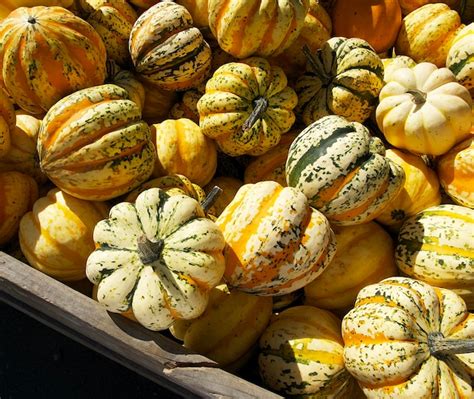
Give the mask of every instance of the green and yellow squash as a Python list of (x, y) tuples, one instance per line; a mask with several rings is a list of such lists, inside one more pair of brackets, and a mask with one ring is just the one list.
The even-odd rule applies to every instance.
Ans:
[(458, 33), (457, 33), (452, 42), (447, 56), (446, 65), (453, 73), (456, 77), (457, 81), (465, 87), (471, 92), (471, 96), (474, 96), (474, 22), (462, 28)]

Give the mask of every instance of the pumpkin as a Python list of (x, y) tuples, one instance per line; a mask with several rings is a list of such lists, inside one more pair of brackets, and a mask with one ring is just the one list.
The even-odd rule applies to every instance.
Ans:
[(402, 167), (405, 173), (406, 178), (402, 189), (398, 195), (394, 198), (375, 220), (389, 227), (394, 230), (398, 230), (401, 226), (404, 220), (432, 206), (440, 205), (441, 201), (441, 197), (439, 187), (439, 182), (435, 172), (426, 165), (421, 158), (415, 155), (406, 153), (396, 149), (390, 149), (386, 151), (386, 157), (390, 159)]
[(21, 217), (30, 210), (38, 197), (38, 186), (34, 179), (30, 176), (17, 172), (14, 171), (10, 172), (0, 172), (0, 247), (6, 244), (17, 234)]
[(145, 103), (145, 97), (146, 93), (145, 89), (143, 85), (136, 77), (132, 72), (127, 70), (122, 70), (113, 60), (107, 60), (107, 69), (108, 75), (107, 82), (114, 84), (125, 89), (128, 93), (130, 100), (134, 101), (139, 107), (143, 111)]
[(386, 278), (397, 275), (397, 269), (393, 255), (395, 246), (389, 234), (375, 222), (369, 222), (360, 225), (350, 226), (333, 226), (337, 244), (337, 251), (333, 259), (324, 272), (304, 288), (306, 304), (338, 312), (345, 312), (353, 307), (358, 293), (362, 288), (370, 284), (376, 283)]
[(187, 90), (183, 95), (181, 101), (177, 102), (171, 109), (169, 114), (170, 118), (175, 119), (185, 118), (191, 120), (197, 124), (199, 123), (199, 113), (197, 108), (197, 104), (202, 95), (204, 94), (205, 88), (200, 86), (199, 88), (195, 88)]
[(18, 8), (0, 23), (0, 80), (16, 104), (28, 112), (38, 114), (48, 110), (52, 105), (65, 96), (75, 91), (88, 87), (103, 84), (106, 72), (106, 49), (98, 33), (88, 23), (61, 7), (47, 7), (39, 6), (30, 8)]
[(291, 145), (286, 163), (286, 174), (288, 186), (296, 188), (306, 195), (310, 205), (321, 211), (334, 225), (350, 225), (368, 222), (378, 216), (383, 210), (397, 195), (403, 187), (405, 176), (402, 168), (384, 155), (385, 149), (380, 139), (371, 136), (367, 128), (359, 123), (350, 122), (339, 116), (327, 116), (310, 125), (299, 134)]
[(227, 367), (241, 358), (249, 351), (258, 340), (268, 324), (272, 315), (272, 299), (268, 297), (260, 297), (237, 291), (230, 291), (226, 285), (222, 284), (210, 291), (208, 306), (202, 315), (192, 320), (176, 320), (170, 328), (174, 336), (182, 340), (184, 346), (218, 363), (220, 367)]
[(215, 0), (209, 0), (208, 6), (209, 14), (209, 26), (220, 47), (225, 51), (237, 58), (245, 58), (253, 55), (265, 57), (278, 54), (291, 45), (296, 39), (304, 24), (305, 17), (309, 7), (309, 0), (282, 0), (278, 1), (246, 0), (231, 0), (227, 1)]
[[(474, 160), (474, 138), (472, 135), (465, 140), (457, 145), (437, 160), (437, 169), (438, 175), (441, 185), (445, 191), (456, 203), (470, 208), (474, 208), (474, 187), (473, 182)], [(474, 133), (474, 125), (470, 132)]]
[(224, 176), (220, 176), (212, 179), (204, 188), (206, 193), (210, 193), (212, 189), (216, 186), (222, 189), (222, 193), (218, 196), (213, 206), (214, 213), (217, 217), (220, 215), (233, 199), (240, 188), (244, 183), (240, 180), (232, 177)]
[(434, 3), (443, 3), (447, 4), (450, 8), (454, 10), (459, 7), (462, 0), (446, 0), (442, 1), (434, 0), (399, 0), (403, 15), (406, 15), (419, 8), (427, 4)]
[[(449, 290), (434, 288), (425, 283), (408, 278), (393, 277), (364, 288), (360, 291), (354, 308), (344, 318), (342, 324), (342, 334), (344, 341), (344, 355), (345, 367), (356, 379), (368, 398), (470, 398), (472, 391), (471, 386), (474, 344), (474, 315), (467, 312), (466, 307), (461, 298)], [(472, 353), (461, 354), (467, 351)]]
[(158, 188), (152, 188), (141, 193), (134, 204), (123, 202), (116, 205), (110, 211), (109, 218), (98, 223), (94, 230), (94, 239), (97, 249), (88, 257), (86, 270), (89, 280), (98, 286), (97, 298), (111, 312), (124, 312), (130, 309), (139, 323), (151, 330), (162, 330), (170, 327), (175, 319), (192, 319), (201, 315), (206, 308), (210, 290), (220, 282), (224, 271), (224, 259), (222, 252), (225, 242), (222, 234), (217, 226), (210, 220), (205, 218), (204, 210), (197, 201), (187, 196), (176, 195), (170, 196)]
[(87, 0), (95, 10), (87, 17), (87, 22), (91, 24), (101, 37), (106, 47), (107, 55), (108, 59), (114, 60), (121, 65), (128, 63), (130, 56), (128, 48), (128, 40), (133, 26), (138, 17), (136, 12), (130, 4), (125, 0)]
[(104, 203), (81, 200), (71, 196), (56, 188), (49, 191), (46, 196), (39, 199), (34, 203), (32, 211), (25, 214), (21, 220), (19, 230), (19, 237), (21, 249), (30, 265), (48, 275), (62, 281), (78, 281), (85, 277), (86, 262), (88, 257), (94, 249), (94, 242), (92, 238), (94, 226), (107, 215), (108, 208)]
[(183, 119), (174, 120), (166, 120), (159, 124), (151, 125), (153, 143), (156, 145), (157, 159), (154, 168), (153, 175), (157, 177), (169, 174), (181, 174), (185, 176), (194, 183), (202, 187), (209, 182), (215, 174), (217, 163), (217, 150), (214, 142), (203, 134), (199, 126), (189, 119)]
[(7, 95), (0, 89), (0, 159), (6, 155), (10, 151), (11, 145), (11, 137), (15, 128), (16, 119), (14, 107)]
[(251, 160), (245, 170), (244, 177), (244, 184), (255, 183), (262, 181), (275, 181), (283, 186), (287, 185), (286, 181), (285, 166), (286, 160), (288, 156), (288, 152), (291, 144), (297, 136), (298, 132), (290, 132), (284, 135), (283, 135), (278, 145), (274, 147), (262, 155)]
[(172, 107), (176, 103), (177, 96), (175, 92), (167, 91), (162, 89), (157, 86), (141, 80), (142, 83), (145, 90), (145, 97), (143, 109), (143, 118), (150, 124), (159, 123), (166, 119)]
[(62, 99), (49, 110), (42, 123), (38, 139), (38, 152), (42, 170), (60, 189), (78, 198), (93, 200), (107, 200), (126, 193), (148, 179), (154, 169), (155, 155), (148, 125), (142, 121), (139, 106), (129, 99), (127, 92), (116, 85), (108, 84), (78, 91)]
[(211, 51), (209, 46), (198, 29), (194, 27), (192, 17), (184, 7), (171, 1), (165, 1), (157, 4), (147, 10), (137, 19), (130, 34), (129, 45), (130, 54), (136, 71), (143, 79), (152, 83), (163, 89), (170, 90), (182, 90), (197, 86), (204, 81), (210, 71), (211, 59)]
[(383, 85), (383, 66), (381, 60), (370, 45), (365, 40), (354, 38), (334, 37), (328, 40), (314, 55), (309, 50), (304, 51), (308, 58), (306, 72), (297, 80), (295, 88), (298, 98), (298, 106), (296, 110), (303, 122), (307, 125), (327, 115), (333, 114), (342, 116), (352, 121), (363, 122), (369, 117), (377, 102), (379, 92)]
[(343, 350), (343, 343), (340, 330), (341, 321), (330, 312), (311, 306), (297, 306), (285, 310), (272, 319), (271, 323), (261, 337), (259, 342), (260, 352), (258, 358), (259, 371), (264, 383), (272, 389), (288, 397), (298, 394), (302, 397), (335, 398), (355, 398), (356, 383), (344, 367)]
[(249, 293), (266, 296), (281, 295), (295, 291), (304, 286), (321, 274), (335, 253), (335, 242), (334, 235), (325, 216), (310, 207), (304, 195), (296, 189), (282, 186), (275, 182), (267, 181), (242, 186), (232, 201), (218, 218), (216, 222), (223, 233), (226, 243), (224, 254), (226, 262), (225, 280), (230, 289), (236, 289)]
[(47, 6), (58, 6), (66, 8), (70, 7), (73, 4), (74, 0), (2, 0), (0, 7), (0, 20), (7, 18), (10, 13), (16, 9), (22, 7)]
[(389, 82), (392, 78), (393, 73), (397, 70), (401, 68), (411, 68), (417, 65), (416, 64), (415, 61), (407, 56), (399, 55), (392, 58), (381, 58), (384, 69), (384, 83)]
[(200, 126), (204, 134), (211, 138), (215, 139), (220, 149), (229, 156), (236, 156), (245, 154), (254, 155), (261, 155), (278, 144), (281, 135), (289, 131), (295, 120), (293, 109), (297, 103), (297, 97), (293, 89), (287, 86), (287, 79), (282, 69), (271, 65), (264, 58), (254, 57), (239, 62), (225, 64), (216, 71), (206, 84), (206, 92), (200, 99), (198, 103), (198, 110), (200, 117)]
[(194, 24), (197, 28), (204, 28), (209, 27), (208, 12), (208, 6), (209, 0), (177, 0), (176, 2), (187, 9), (191, 16), (193, 20)]
[(11, 171), (17, 171), (31, 176), (40, 184), (46, 182), (47, 178), (41, 170), (39, 165), (36, 147), (38, 134), (42, 122), (34, 116), (28, 115), (21, 111), (16, 111), (15, 115), (16, 119), (16, 125), (11, 135), (11, 146), (9, 151), (4, 157), (0, 159), (0, 172)]
[(468, 90), (458, 83), (450, 70), (446, 68), (438, 68), (432, 63), (421, 63), (412, 68), (401, 68), (394, 72), (392, 79), (383, 88), (380, 93), (380, 102), (376, 110), (376, 119), (378, 126), (389, 143), (400, 149), (405, 149), (416, 154), (441, 155), (445, 153), (456, 144), (469, 136), (471, 127), (471, 113), (472, 101)]
[(471, 92), (471, 96), (474, 96), (474, 21), (460, 30), (454, 38), (452, 42), (447, 56), (446, 65), (453, 73), (458, 81)]
[(397, 54), (409, 56), (418, 63), (427, 62), (432, 63), (439, 67), (444, 67), (449, 49), (453, 40), (457, 33), (461, 28), (461, 20), (459, 15), (455, 10), (451, 10), (448, 5), (441, 3), (427, 4), (415, 10), (403, 18), (402, 25), (397, 38), (395, 49)]
[(386, 0), (374, 2), (369, 0), (336, 0), (332, 10), (333, 32), (335, 36), (350, 37), (356, 37), (367, 41), (374, 49), (378, 53), (383, 53), (393, 46), (397, 38), (398, 32), (400, 28), (402, 19), (401, 9), (398, 0)]
[[(440, 205), (434, 207), (430, 207), (405, 221), (400, 230), (395, 255), (397, 265), (401, 271), (410, 277), (423, 281), (433, 286), (474, 293), (474, 210), (456, 205)], [(468, 304), (471, 309), (474, 302)]]

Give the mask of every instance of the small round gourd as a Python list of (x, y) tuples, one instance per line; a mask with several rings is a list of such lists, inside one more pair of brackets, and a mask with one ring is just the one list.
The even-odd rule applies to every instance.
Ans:
[(4, 157), (9, 151), (11, 147), (12, 136), (15, 128), (16, 119), (14, 107), (8, 96), (0, 89), (0, 159)]

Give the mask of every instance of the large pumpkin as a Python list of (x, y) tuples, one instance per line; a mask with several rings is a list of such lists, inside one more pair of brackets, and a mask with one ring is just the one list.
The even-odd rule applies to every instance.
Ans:
[(257, 57), (253, 57), (237, 63), (229, 63), (219, 67), (206, 84), (206, 92), (200, 99), (198, 103), (198, 109), (200, 117), (200, 125), (204, 134), (216, 140), (221, 150), (228, 155), (235, 156), (246, 154), (255, 155), (261, 155), (279, 143), (280, 137), (290, 129), (294, 122), (295, 118), (293, 110), (297, 103), (297, 97), (293, 89), (287, 86), (287, 78), (283, 71), (280, 67), (271, 66), (267, 60)]
[(472, 96), (474, 96), (474, 21), (459, 31), (453, 40), (447, 56), (446, 65), (453, 73), (458, 81), (460, 83), (470, 91)]
[(451, 291), (443, 289), (436, 289), (423, 282), (407, 278), (393, 277), (376, 284), (366, 287), (360, 291), (354, 308), (344, 318), (342, 324), (342, 334), (344, 341), (344, 359), (346, 369), (357, 379), (365, 394), (369, 399), (434, 398), (470, 398), (472, 393), (471, 383), (473, 374), (474, 354), (474, 315), (467, 312), (466, 307), (462, 299)]
[(107, 200), (126, 193), (146, 180), (152, 173), (155, 161), (155, 153), (148, 125), (141, 120), (141, 113), (138, 105), (130, 100), (126, 91), (116, 85), (108, 84), (78, 91), (62, 99), (51, 108), (43, 120), (38, 139), (38, 150), (41, 168), (48, 177), (62, 190), (79, 198), (91, 200)]
[(14, 107), (7, 95), (0, 89), (0, 159), (8, 153), (11, 147), (12, 136), (15, 128), (15, 123), (16, 119)]
[(124, 312), (130, 309), (139, 323), (152, 330), (168, 329), (175, 319), (191, 319), (200, 316), (204, 311), (208, 301), (209, 291), (219, 283), (224, 271), (224, 259), (222, 253), (225, 242), (221, 232), (211, 220), (205, 218), (204, 211), (197, 201), (187, 196), (176, 195), (170, 196), (158, 188), (152, 188), (141, 193), (136, 200), (135, 205), (127, 202), (119, 203), (111, 209), (109, 218), (98, 223), (93, 231), (97, 249), (87, 259), (87, 275), (90, 281), (98, 286), (97, 299), (111, 312)]
[(465, 299), (470, 309), (474, 309), (474, 210), (456, 205), (440, 205), (429, 208), (406, 220), (400, 230), (395, 255), (397, 265), (402, 272), (409, 276), (438, 287), (448, 288), (455, 291)]
[(445, 153), (456, 144), (470, 135), (472, 112), (472, 101), (468, 90), (456, 82), (456, 78), (448, 68), (438, 68), (432, 63), (421, 63), (412, 68), (401, 68), (394, 72), (390, 80), (383, 88), (380, 93), (380, 102), (376, 110), (376, 116), (377, 124), (387, 140), (393, 145), (400, 149), (404, 149), (417, 154), (440, 155)]
[(369, 117), (377, 102), (379, 92), (383, 85), (383, 66), (381, 60), (370, 45), (364, 40), (355, 38), (333, 37), (326, 42), (323, 47), (314, 54), (306, 51), (308, 59), (306, 71), (297, 81), (295, 87), (298, 97), (298, 104), (297, 111), (304, 123), (308, 125), (324, 116), (333, 114), (342, 116), (352, 121), (362, 122)]
[(268, 1), (256, 0), (231, 0), (227, 1), (217, 0), (209, 0), (209, 26), (213, 34), (217, 39), (220, 47), (227, 52), (238, 58), (244, 58), (254, 55), (266, 57), (280, 53), (296, 39), (304, 24), (304, 20), (309, 6), (309, 0), (272, 0)]
[(230, 288), (258, 295), (280, 295), (292, 292), (304, 286), (321, 274), (334, 255), (335, 249), (334, 235), (325, 216), (310, 207), (304, 195), (296, 189), (282, 186), (275, 182), (268, 181), (242, 186), (231, 203), (227, 206), (216, 222), (222, 231), (226, 241), (224, 253), (226, 261), (225, 280)]
[(107, 215), (108, 208), (105, 203), (87, 201), (75, 198), (55, 188), (49, 191), (46, 197), (42, 197), (35, 202), (32, 211), (24, 215), (20, 222), (19, 235), (21, 249), (30, 264), (37, 269), (61, 281), (77, 281), (85, 278), (86, 260), (94, 249), (94, 242), (92, 236), (95, 225)]
[(210, 71), (211, 59), (211, 50), (198, 28), (194, 27), (192, 17), (184, 7), (171, 1), (163, 1), (146, 10), (136, 21), (130, 34), (129, 47), (132, 60), (136, 70), (142, 78), (166, 90), (181, 90), (198, 86), (207, 76)]
[(372, 137), (366, 127), (356, 122), (350, 122), (340, 116), (327, 116), (313, 123), (300, 133), (291, 145), (286, 163), (286, 173), (288, 186), (296, 188), (304, 193), (312, 206), (324, 213), (333, 224), (347, 225), (364, 223), (377, 217), (389, 203), (402, 189), (405, 177), (403, 169), (384, 155), (385, 149), (380, 139)]
[(31, 8), (18, 8), (0, 23), (0, 80), (16, 104), (27, 111), (36, 114), (46, 111), (55, 103), (66, 95), (78, 90), (103, 83), (106, 72), (106, 49), (98, 33), (87, 23), (64, 8), (39, 6)]

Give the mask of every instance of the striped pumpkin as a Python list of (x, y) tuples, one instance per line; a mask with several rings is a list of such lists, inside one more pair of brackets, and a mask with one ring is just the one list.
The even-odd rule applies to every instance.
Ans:
[(6, 244), (17, 234), (21, 218), (26, 212), (30, 211), (38, 197), (38, 185), (32, 177), (22, 173), (13, 171), (11, 172), (0, 172), (0, 247)]
[(244, 184), (255, 183), (262, 181), (275, 181), (283, 186), (287, 185), (286, 180), (285, 165), (289, 150), (291, 144), (297, 136), (298, 132), (290, 132), (283, 135), (278, 145), (272, 148), (264, 154), (253, 159), (248, 165), (245, 170), (244, 177)]
[(333, 37), (327, 41), (314, 55), (306, 51), (308, 59), (306, 71), (297, 81), (295, 88), (298, 98), (298, 106), (296, 110), (306, 125), (310, 124), (327, 115), (335, 114), (346, 118), (351, 121), (362, 122), (368, 118), (375, 107), (379, 93), (383, 85), (383, 65), (381, 60), (370, 45), (364, 40), (355, 38)]
[(217, 38), (220, 48), (237, 58), (244, 58), (254, 55), (266, 57), (280, 53), (294, 42), (304, 25), (304, 21), (309, 7), (309, 0), (282, 0), (278, 1), (246, 0), (209, 0), (209, 26), (213, 34)]
[(22, 7), (48, 6), (58, 6), (66, 8), (70, 7), (73, 4), (74, 0), (3, 0), (0, 4), (0, 21), (5, 18), (7, 18), (10, 13), (16, 9)]
[(447, 5), (442, 3), (437, 3), (433, 4), (427, 4), (415, 10), (402, 19), (402, 25), (396, 43), (395, 50), (397, 54), (409, 56), (417, 63), (426, 62), (432, 63), (440, 68), (445, 66), (447, 55), (452, 42), (457, 33), (461, 28), (461, 19), (458, 13)]
[(287, 86), (287, 79), (281, 67), (272, 67), (266, 59), (258, 57), (254, 57), (238, 62), (225, 64), (216, 71), (206, 84), (206, 92), (198, 102), (198, 110), (200, 117), (200, 125), (204, 134), (216, 140), (221, 150), (228, 155), (237, 156), (245, 154), (254, 155), (260, 155), (277, 145), (280, 140), (281, 135), (289, 131), (295, 120), (293, 110), (297, 103), (297, 97), (293, 89)]
[(348, 398), (355, 399), (356, 385), (354, 380), (344, 367), (343, 350), (343, 343), (340, 330), (341, 321), (330, 312), (310, 306), (297, 306), (283, 311), (276, 316), (261, 337), (259, 342), (260, 350), (258, 361), (260, 374), (265, 384), (274, 390), (288, 397), (298, 395), (302, 397), (343, 399)]
[(402, 167), (405, 173), (406, 178), (402, 189), (398, 195), (394, 198), (375, 220), (387, 226), (394, 230), (398, 230), (401, 226), (404, 220), (432, 206), (440, 205), (441, 201), (441, 196), (439, 188), (439, 182), (435, 172), (426, 165), (421, 158), (415, 155), (402, 152), (396, 149), (390, 149), (386, 151), (386, 157)]
[(292, 292), (306, 285), (320, 275), (331, 260), (335, 252), (335, 242), (334, 235), (325, 216), (310, 207), (304, 195), (296, 189), (282, 186), (275, 182), (268, 181), (242, 186), (231, 203), (227, 206), (216, 222), (222, 231), (226, 241), (224, 253), (226, 261), (225, 280), (230, 288), (258, 295), (280, 295)]
[(139, 17), (134, 25), (130, 35), (129, 46), (131, 57), (137, 73), (144, 79), (166, 90), (182, 90), (197, 86), (204, 81), (210, 71), (211, 59), (211, 50), (198, 28), (193, 27), (192, 17), (184, 7), (171, 1), (165, 1), (157, 4), (146, 11)]
[(324, 272), (304, 288), (306, 304), (325, 309), (341, 312), (345, 312), (353, 307), (358, 293), (362, 288), (370, 284), (376, 283), (386, 278), (397, 275), (397, 269), (393, 255), (395, 246), (389, 234), (375, 222), (369, 222), (360, 225), (343, 227), (338, 225), (333, 227), (337, 244), (337, 251), (333, 259)]
[(32, 211), (24, 215), (20, 222), (19, 235), (21, 249), (30, 265), (48, 275), (62, 281), (78, 281), (85, 278), (86, 260), (94, 249), (93, 232), (95, 225), (101, 220), (107, 216), (108, 207), (105, 203), (88, 201), (75, 198), (55, 188), (49, 191), (47, 195), (37, 200), (34, 204)]
[(106, 72), (106, 49), (98, 33), (87, 23), (64, 8), (39, 6), (31, 8), (18, 8), (0, 23), (0, 80), (16, 104), (27, 111), (36, 114), (46, 111), (55, 103), (66, 95), (78, 90), (103, 83)]
[(155, 161), (155, 153), (148, 125), (142, 121), (139, 107), (134, 102), (129, 100), (125, 90), (115, 85), (108, 84), (78, 91), (62, 99), (49, 110), (43, 121), (38, 138), (38, 152), (42, 170), (60, 189), (78, 198), (93, 200), (107, 200), (126, 193), (145, 181), (152, 173)]
[[(474, 135), (471, 136), (451, 149), (437, 160), (437, 172), (441, 185), (447, 194), (458, 204), (474, 209), (474, 186), (473, 182), (474, 168)], [(470, 132), (474, 134), (474, 124)]]
[[(473, 346), (474, 332), (474, 314), (468, 313), (462, 299), (451, 291), (432, 287), (425, 283), (412, 279), (400, 277), (393, 277), (376, 284), (366, 287), (360, 291), (354, 308), (344, 318), (342, 324), (342, 334), (344, 341), (344, 359), (346, 368), (357, 380), (368, 399), (434, 398), (471, 398), (473, 392), (471, 385), (474, 360)], [(467, 351), (472, 353), (455, 355)]]
[(176, 195), (170, 196), (158, 188), (152, 188), (141, 193), (134, 204), (123, 201), (112, 208), (108, 218), (98, 223), (94, 230), (95, 251), (88, 257), (86, 270), (89, 280), (98, 286), (97, 299), (111, 312), (124, 312), (131, 309), (138, 322), (150, 330), (161, 330), (169, 328), (175, 319), (192, 319), (202, 315), (208, 303), (209, 291), (220, 282), (224, 269), (224, 259), (222, 253), (225, 243), (222, 234), (214, 222), (204, 217), (204, 211), (197, 201), (187, 196)]
[(356, 122), (350, 122), (339, 116), (327, 116), (310, 125), (298, 135), (291, 145), (286, 163), (286, 173), (288, 186), (297, 188), (305, 194), (312, 206), (324, 213), (333, 224), (343, 225), (362, 224), (377, 217), (402, 189), (405, 177), (402, 167), (384, 156), (385, 149), (380, 139), (371, 137), (367, 128)]
[(446, 61), (446, 66), (452, 71), (459, 83), (460, 83), (470, 91), (472, 96), (474, 96), (474, 22), (462, 28), (456, 35), (451, 44)]
[(474, 304), (474, 210), (456, 205), (440, 205), (424, 210), (406, 221), (400, 229), (395, 255), (396, 261), (400, 271), (411, 277), (438, 287), (448, 288), (459, 292), (468, 302), (469, 308), (473, 308)]
[(16, 119), (14, 107), (9, 98), (0, 88), (0, 159), (6, 155), (10, 151), (13, 132), (14, 132)]

